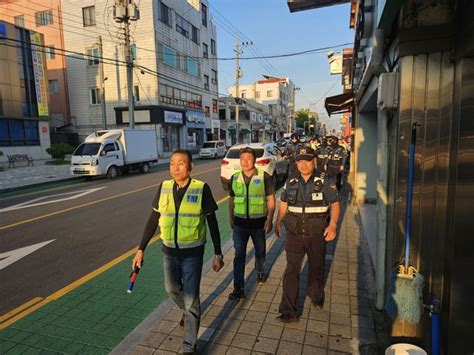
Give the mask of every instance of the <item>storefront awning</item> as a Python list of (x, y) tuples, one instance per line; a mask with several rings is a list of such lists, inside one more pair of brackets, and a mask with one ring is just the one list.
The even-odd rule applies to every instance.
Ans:
[(354, 102), (354, 96), (352, 92), (349, 93), (346, 93), (334, 96), (328, 97), (325, 100), (325, 107), (329, 115), (336, 113), (341, 113), (353, 111), (352, 110)]
[(287, 0), (287, 4), (289, 8), (290, 12), (294, 12), (308, 10), (312, 9), (319, 8), (347, 3), (351, 0)]

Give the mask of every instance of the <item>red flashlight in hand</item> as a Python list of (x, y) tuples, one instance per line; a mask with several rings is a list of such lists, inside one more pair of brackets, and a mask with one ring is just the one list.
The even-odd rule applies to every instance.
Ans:
[(140, 269), (138, 266), (135, 266), (135, 268), (133, 272), (132, 272), (130, 276), (130, 280), (128, 286), (127, 293), (132, 293), (134, 285), (139, 273)]

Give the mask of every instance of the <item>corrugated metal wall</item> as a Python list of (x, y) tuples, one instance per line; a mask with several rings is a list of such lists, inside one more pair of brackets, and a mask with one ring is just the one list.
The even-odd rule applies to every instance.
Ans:
[[(412, 236), (410, 246), (410, 262), (425, 276), (424, 301), (429, 304), (433, 297), (442, 301), (442, 348), (453, 354), (473, 353), (474, 297), (474, 278), (471, 272), (474, 268), (474, 235), (472, 222), (474, 218), (474, 58), (455, 61), (450, 51), (402, 57), (400, 61), (400, 103), (396, 162), (391, 173), (395, 176), (393, 194), (394, 205), (390, 219), (387, 267), (391, 268), (403, 257), (404, 249), (406, 201), (408, 170), (408, 162), (412, 124), (418, 122), (415, 158), (412, 228)], [(431, 334), (429, 312), (425, 312), (423, 320), (425, 345), (429, 346)]]

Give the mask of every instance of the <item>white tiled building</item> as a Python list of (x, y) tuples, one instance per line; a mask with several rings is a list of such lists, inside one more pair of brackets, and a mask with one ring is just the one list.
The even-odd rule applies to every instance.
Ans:
[[(219, 134), (217, 66), (216, 53), (216, 29), (210, 19), (208, 1), (184, 0), (140, 1), (140, 20), (131, 23), (132, 54), (136, 50), (133, 73), (135, 100), (135, 118), (136, 128), (152, 128), (156, 130), (160, 155), (167, 155), (175, 148), (198, 149), (205, 140), (218, 138)], [(93, 55), (85, 61), (70, 53), (68, 59), (69, 88), (71, 103), (71, 112), (76, 129), (81, 138), (102, 127), (102, 120), (100, 67), (103, 60), (108, 128), (128, 126), (128, 105), (127, 82), (124, 52), (124, 27), (113, 19), (113, 2), (103, 0), (78, 2), (74, 0), (63, 0), (65, 46), (66, 50)], [(102, 36), (104, 54), (100, 55), (99, 36)], [(74, 28), (73, 32), (66, 29)]]
[[(281, 133), (286, 132), (288, 127), (289, 119), (294, 116), (295, 92), (295, 84), (288, 78), (281, 78), (266, 76), (265, 75), (263, 80), (259, 80), (252, 84), (239, 85), (239, 97), (244, 99), (247, 98), (252, 99), (262, 104), (269, 105), (270, 113), (273, 117), (277, 117), (277, 121), (273, 122), (278, 126)], [(236, 97), (236, 87), (234, 86), (228, 89), (228, 92), (231, 96)]]

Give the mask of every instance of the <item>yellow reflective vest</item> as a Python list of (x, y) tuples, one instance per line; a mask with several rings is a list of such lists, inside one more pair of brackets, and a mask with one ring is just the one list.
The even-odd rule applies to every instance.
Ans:
[[(183, 197), (178, 211), (176, 211), (173, 194), (174, 180), (169, 180), (163, 181), (157, 210), (160, 214), (159, 223), (163, 244), (172, 248), (190, 248), (199, 246), (205, 244), (206, 240), (206, 228), (205, 217), (202, 208), (202, 202), (204, 182), (192, 179)], [(177, 227), (177, 240), (175, 244), (175, 229)]]
[(235, 195), (234, 198), (234, 216), (253, 219), (266, 217), (268, 211), (265, 193), (264, 176), (264, 171), (261, 169), (257, 169), (257, 174), (251, 177), (248, 188), (244, 181), (243, 172), (237, 172), (233, 175), (232, 182), (232, 189)]

